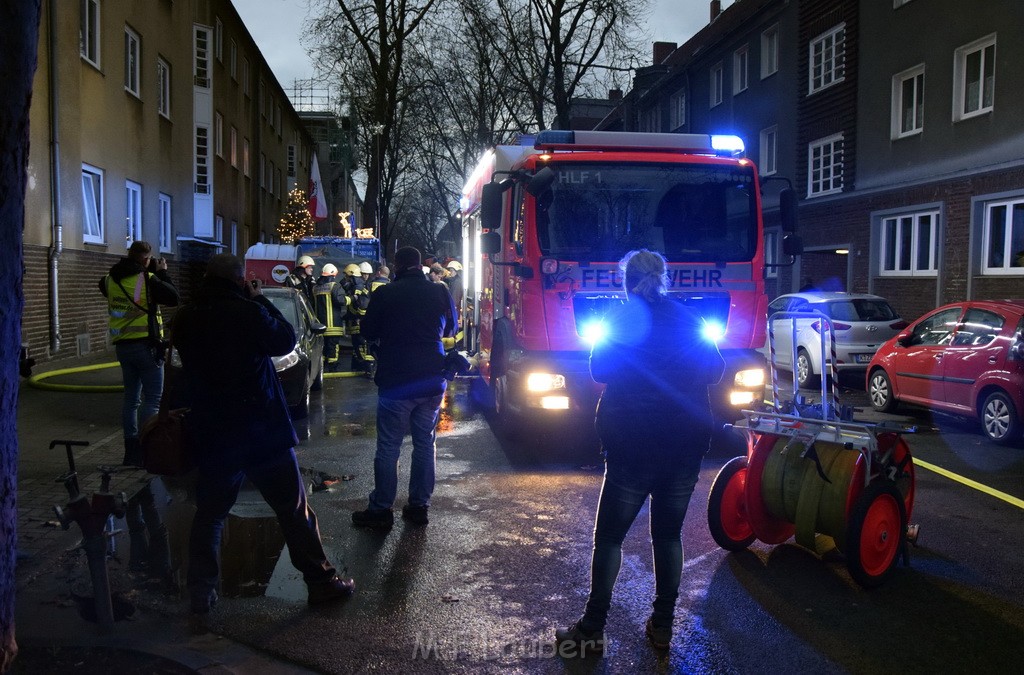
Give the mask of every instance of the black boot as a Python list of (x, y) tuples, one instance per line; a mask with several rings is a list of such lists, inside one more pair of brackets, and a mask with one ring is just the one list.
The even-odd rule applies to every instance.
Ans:
[(122, 464), (128, 466), (142, 467), (143, 461), (143, 455), (140, 440), (136, 437), (124, 439), (125, 451)]

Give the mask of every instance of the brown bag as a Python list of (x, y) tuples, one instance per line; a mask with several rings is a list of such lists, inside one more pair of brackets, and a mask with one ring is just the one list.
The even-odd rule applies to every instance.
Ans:
[(158, 414), (147, 419), (141, 426), (139, 438), (141, 444), (144, 470), (152, 474), (166, 476), (179, 476), (189, 472), (196, 466), (196, 458), (186, 426), (188, 408), (169, 409), (161, 408)]

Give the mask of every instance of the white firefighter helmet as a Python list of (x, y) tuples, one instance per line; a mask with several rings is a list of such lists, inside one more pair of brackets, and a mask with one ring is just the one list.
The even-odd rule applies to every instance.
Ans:
[(353, 263), (347, 264), (344, 269), (345, 276), (356, 276), (360, 274), (360, 270), (359, 265)]
[(362, 274), (373, 274), (373, 269), (372, 265), (368, 262), (364, 261), (359, 264), (359, 269)]
[(338, 269), (334, 264), (328, 263), (323, 266), (321, 272), (321, 276), (327, 276), (332, 277), (338, 275)]
[(462, 271), (463, 267), (461, 263), (460, 264), (457, 260), (453, 260), (447, 263), (447, 268), (457, 271)]
[(430, 267), (426, 266), (422, 266), (422, 271), (425, 276), (429, 274), (430, 272)]
[(302, 267), (315, 266), (315, 263), (311, 256), (303, 255), (298, 259), (297, 266)]

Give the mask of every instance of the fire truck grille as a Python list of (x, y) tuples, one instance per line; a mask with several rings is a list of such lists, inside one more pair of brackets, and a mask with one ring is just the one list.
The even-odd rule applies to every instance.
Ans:
[[(708, 322), (716, 322), (722, 326), (727, 326), (731, 301), (727, 293), (712, 293), (698, 294), (670, 293), (669, 297), (695, 310)], [(586, 327), (595, 321), (600, 321), (611, 307), (624, 301), (623, 295), (589, 295), (577, 294), (573, 299), (575, 322), (577, 333), (583, 335)]]

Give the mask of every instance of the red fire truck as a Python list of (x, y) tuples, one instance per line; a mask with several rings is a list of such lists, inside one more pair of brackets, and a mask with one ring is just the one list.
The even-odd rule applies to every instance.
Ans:
[[(513, 429), (522, 420), (565, 416), (592, 417), (601, 387), (589, 377), (589, 351), (604, 329), (602, 319), (610, 305), (625, 300), (617, 263), (628, 250), (643, 248), (658, 251), (667, 258), (671, 298), (696, 308), (706, 321), (707, 339), (715, 340), (727, 362), (726, 376), (711, 394), (717, 419), (723, 423), (738, 420), (740, 409), (762, 399), (765, 380), (765, 360), (755, 350), (765, 344), (767, 298), (764, 291), (764, 238), (760, 188), (755, 166), (743, 155), (743, 142), (735, 136), (581, 131), (544, 131), (519, 146), (498, 146), (485, 154), (465, 186), (461, 202), (465, 288), (462, 312), (469, 353), (474, 354), (483, 381), (492, 389), (498, 423)], [(795, 194), (780, 194), (780, 216), (784, 230), (795, 230)]]

